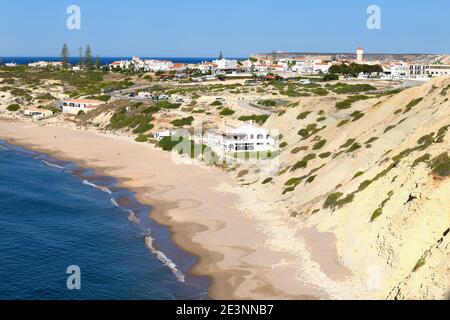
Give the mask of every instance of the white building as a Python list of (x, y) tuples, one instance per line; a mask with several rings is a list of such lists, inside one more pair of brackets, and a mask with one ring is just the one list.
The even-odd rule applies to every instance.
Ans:
[(410, 67), (409, 72), (410, 70), (410, 76), (413, 78), (420, 78), (433, 77), (446, 76), (450, 75), (450, 65), (440, 64), (411, 64)]
[(99, 106), (105, 103), (103, 102), (98, 100), (84, 99), (70, 99), (68, 100), (64, 100), (62, 101), (62, 105), (63, 113), (76, 115), (81, 111), (85, 112), (86, 113), (89, 111), (94, 110)]
[(357, 48), (356, 52), (357, 58), (356, 60), (358, 64), (362, 64), (364, 59), (364, 49), (360, 47), (358, 48)]
[(270, 135), (266, 129), (254, 126), (253, 124), (249, 123), (228, 132), (215, 131), (211, 131), (205, 134), (203, 141), (203, 143), (210, 147), (214, 151), (218, 153), (241, 152), (266, 152), (274, 149), (275, 141)]
[(40, 61), (36, 61), (38, 62), (29, 63), (28, 65), (29, 67), (38, 68), (55, 67), (60, 67), (62, 66), (62, 62), (58, 62)]
[(171, 130), (166, 130), (162, 131), (154, 132), (153, 136), (156, 140), (161, 141), (163, 138), (170, 137), (174, 136), (175, 132)]
[(384, 73), (387, 78), (397, 80), (409, 78), (410, 71), (410, 67), (408, 63), (400, 61), (396, 62), (392, 62), (388, 64), (386, 64), (382, 66), (383, 70)]
[(144, 60), (138, 57), (134, 57), (130, 60), (122, 60), (113, 62), (108, 66), (112, 69), (118, 69), (118, 68), (126, 70), (130, 69), (133, 70), (142, 70), (146, 72), (155, 72), (175, 70), (175, 66), (173, 62), (164, 60), (156, 60), (152, 59)]
[(319, 61), (315, 61), (313, 67), (313, 73), (328, 73), (329, 70), (332, 65), (332, 63), (330, 62)]
[(201, 72), (204, 73), (208, 73), (213, 72), (216, 68), (217, 70), (218, 65), (215, 64), (211, 62), (203, 62), (200, 64), (198, 64), (196, 68)]
[(219, 72), (224, 72), (237, 71), (238, 69), (238, 61), (236, 60), (230, 60), (223, 58), (222, 59), (218, 59), (213, 61), (213, 65), (214, 63), (217, 67), (216, 68), (216, 73)]
[(44, 119), (53, 115), (53, 111), (45, 109), (26, 109), (28, 110), (24, 110), (24, 115), (38, 120)]

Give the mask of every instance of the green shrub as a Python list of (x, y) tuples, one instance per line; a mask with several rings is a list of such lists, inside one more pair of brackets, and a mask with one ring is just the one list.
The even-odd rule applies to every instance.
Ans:
[(155, 103), (155, 106), (160, 109), (179, 109), (181, 105), (182, 104), (178, 104), (172, 103), (168, 101), (159, 101)]
[(359, 111), (356, 111), (354, 112), (349, 116), (353, 117), (352, 123), (353, 122), (355, 122), (359, 120), (365, 116), (365, 114)]
[(347, 99), (336, 103), (336, 107), (338, 110), (342, 110), (351, 108), (352, 104), (358, 101), (360, 101), (370, 99), (370, 97), (369, 96), (361, 95), (352, 95), (354, 96), (349, 96)]
[(261, 183), (264, 185), (269, 183), (273, 181), (273, 178), (271, 177), (267, 178)]
[(353, 180), (363, 175), (364, 175), (365, 172), (361, 171), (357, 172), (353, 177), (352, 180)]
[(235, 111), (229, 108), (224, 108), (219, 114), (222, 116), (230, 116), (236, 113), (235, 112)]
[(344, 126), (350, 122), (350, 119), (345, 119), (347, 120), (343, 120), (338, 123), (337, 126), (339, 128)]
[(322, 159), (325, 159), (331, 156), (331, 152), (325, 152), (327, 153), (323, 153), (318, 156)]
[(19, 104), (12, 104), (8, 106), (7, 109), (8, 111), (13, 112), (17, 112), (21, 108)]
[(355, 143), (345, 152), (350, 153), (351, 153), (361, 148), (361, 145), (357, 143)]
[(450, 176), (450, 159), (448, 155), (448, 153), (442, 153), (442, 154), (432, 159), (429, 166), (432, 170), (433, 174), (437, 175), (441, 177), (446, 177)]
[(295, 187), (291, 187), (284, 189), (284, 190), (282, 194), (284, 195), (290, 192), (291, 192), (295, 191)]
[(383, 214), (383, 208), (380, 208), (376, 209), (372, 215), (371, 219), (369, 220), (372, 222), (373, 222), (379, 217)]
[(316, 154), (307, 154), (303, 159), (299, 161), (291, 168), (291, 172), (293, 172), (299, 169), (304, 169), (308, 166), (308, 162), (316, 158)]
[(279, 146), (279, 148), (283, 148), (287, 147), (288, 143), (286, 142), (282, 142)]
[(430, 161), (431, 157), (431, 155), (430, 154), (426, 154), (416, 159), (413, 164), (413, 167), (415, 167), (421, 163), (428, 163)]
[(352, 144), (356, 142), (356, 140), (354, 139), (348, 139), (345, 144), (344, 144), (340, 147), (341, 149), (350, 147)]
[(328, 81), (335, 81), (339, 80), (339, 75), (335, 74), (327, 74), (323, 77), (323, 81), (327, 82)]
[(56, 98), (52, 95), (49, 93), (44, 93), (46, 94), (41, 94), (35, 98), (38, 100), (55, 100)]
[(327, 142), (328, 141), (324, 139), (322, 140), (321, 140), (313, 145), (313, 150), (319, 150), (323, 148)]
[(217, 106), (215, 107), (220, 106), (221, 106), (224, 104), (220, 101), (217, 100), (213, 102), (212, 101), (211, 106)]
[(351, 194), (346, 197), (342, 199), (343, 193), (337, 192), (339, 193), (334, 193), (329, 195), (325, 201), (323, 207), (325, 209), (331, 209), (340, 208), (344, 206), (346, 204), (351, 203), (354, 199), (354, 194)]
[(300, 152), (301, 150), (302, 152), (302, 147), (296, 147), (291, 150), (291, 154), (296, 154)]
[(305, 179), (302, 177), (300, 178), (292, 178), (288, 180), (285, 184), (285, 186), (289, 187), (291, 186), (295, 186), (295, 187), (303, 181)]
[(142, 134), (154, 128), (154, 125), (150, 123), (146, 124), (141, 124), (133, 130), (133, 133), (136, 134)]
[(158, 147), (162, 148), (165, 151), (172, 151), (176, 146), (182, 142), (183, 138), (181, 137), (165, 137), (158, 143)]
[(249, 171), (247, 170), (243, 170), (239, 172), (237, 177), (240, 178), (241, 178), (249, 174)]
[(326, 89), (322, 88), (317, 88), (310, 91), (312, 92), (312, 93), (320, 96), (324, 96), (328, 95), (329, 92)]
[(396, 125), (391, 125), (389, 126), (385, 129), (384, 134), (390, 131), (396, 127)]
[(161, 109), (155, 106), (150, 106), (152, 107), (149, 107), (143, 111), (144, 114), (151, 115), (159, 112)]
[(409, 102), (405, 109), (404, 114), (409, 112), (410, 111), (421, 102), (422, 102), (423, 98), (413, 99), (410, 103)]
[(379, 139), (378, 137), (373, 137), (371, 138), (365, 142), (366, 146), (368, 144), (371, 144)]
[(314, 176), (310, 176), (306, 181), (305, 183), (307, 184), (311, 184), (315, 179), (317, 177), (315, 174)]
[(147, 142), (148, 140), (148, 136), (144, 135), (140, 134), (142, 135), (140, 135), (134, 140), (137, 142)]
[(300, 114), (297, 116), (297, 120), (303, 120), (307, 118), (311, 113), (312, 112), (307, 111), (305, 112), (304, 112)]
[(171, 124), (177, 127), (190, 126), (194, 120), (194, 118), (192, 116), (184, 118), (175, 120), (171, 122)]
[(253, 121), (259, 124), (264, 124), (267, 120), (269, 117), (269, 115), (253, 115), (249, 116), (242, 116), (237, 120), (244, 121)]
[(426, 264), (426, 260), (423, 256), (423, 258), (419, 259), (414, 268), (413, 267), (413, 272), (416, 272)]
[(262, 106), (269, 107), (273, 107), (277, 105), (277, 103), (275, 101), (271, 100), (262, 100), (258, 101), (258, 104)]

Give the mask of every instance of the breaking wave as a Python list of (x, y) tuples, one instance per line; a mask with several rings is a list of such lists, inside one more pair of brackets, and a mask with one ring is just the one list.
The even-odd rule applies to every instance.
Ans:
[(67, 169), (65, 167), (54, 164), (44, 160), (42, 160), (43, 163), (49, 167), (55, 168), (63, 170)]
[(112, 193), (112, 191), (105, 187), (97, 185), (86, 180), (83, 180), (83, 184), (86, 185), (90, 186), (94, 188), (109, 194), (111, 195)]
[(168, 258), (164, 253), (156, 249), (153, 244), (154, 240), (151, 236), (147, 236), (145, 239), (145, 243), (146, 245), (149, 249), (164, 265), (168, 267), (177, 279), (180, 282), (185, 283), (185, 277), (183, 273), (179, 270), (178, 269), (175, 263)]

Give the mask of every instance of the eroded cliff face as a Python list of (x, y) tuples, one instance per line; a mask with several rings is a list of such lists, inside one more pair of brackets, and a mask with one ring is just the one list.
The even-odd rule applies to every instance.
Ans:
[[(273, 176), (259, 172), (256, 168), (243, 179), (243, 185), (269, 203), (274, 217), (286, 217), (290, 229), (312, 226), (321, 232), (331, 232), (335, 235), (339, 262), (353, 272), (353, 281), (360, 284), (354, 298), (407, 299), (447, 299), (450, 293), (450, 157), (450, 78), (433, 79), (423, 86), (407, 89), (398, 93), (374, 95), (369, 99), (353, 102), (350, 108), (340, 110), (335, 104), (346, 97), (303, 98), (283, 112), (270, 118), (265, 125), (268, 129), (279, 130), (282, 149), (280, 159), (280, 170)], [(350, 293), (342, 297), (352, 297)]]

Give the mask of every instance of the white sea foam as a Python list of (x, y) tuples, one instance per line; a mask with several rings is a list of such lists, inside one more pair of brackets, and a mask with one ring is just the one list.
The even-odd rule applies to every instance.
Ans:
[[(157, 258), (160, 261), (167, 267), (169, 268), (179, 282), (185, 283), (185, 277), (183, 273), (178, 269), (176, 264), (171, 260), (161, 251), (156, 249), (153, 244), (154, 240), (150, 235), (150, 230), (146, 229), (145, 243), (148, 248)], [(124, 211), (129, 213), (129, 220), (138, 224), (140, 221), (132, 210), (121, 209)], [(114, 198), (111, 198), (111, 202), (115, 207), (121, 208), (117, 202)]]
[(120, 208), (119, 204), (117, 202), (114, 198), (110, 198), (112, 199), (110, 200), (113, 205), (119, 208)]
[(109, 194), (112, 194), (112, 191), (105, 187), (101, 186), (99, 186), (86, 180), (84, 180), (83, 183), (84, 184), (92, 187), (102, 191)]
[(9, 150), (9, 149), (1, 145), (0, 146), (0, 150), (6, 150), (4, 151), (8, 150)]
[(41, 161), (46, 165), (50, 167), (64, 170), (65, 168), (62, 166), (58, 166), (60, 165), (53, 164), (47, 161), (43, 160)]
[(136, 224), (140, 224), (140, 220), (132, 210), (123, 210), (129, 214), (128, 216), (128, 220), (131, 222), (135, 223)]
[(180, 271), (178, 269), (175, 263), (170, 260), (164, 253), (156, 249), (153, 245), (154, 240), (151, 236), (147, 236), (145, 239), (145, 243), (146, 245), (149, 249), (163, 264), (169, 268), (174, 275), (178, 281), (183, 283), (185, 282), (185, 278), (184, 274)]

